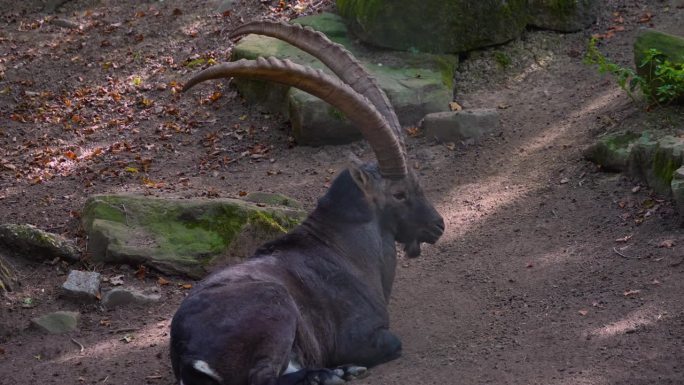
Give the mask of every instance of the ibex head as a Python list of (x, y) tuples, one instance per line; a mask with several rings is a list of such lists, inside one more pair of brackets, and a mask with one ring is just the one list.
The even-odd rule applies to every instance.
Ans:
[[(285, 60), (270, 57), (219, 64), (204, 70), (192, 77), (185, 85), (184, 91), (205, 80), (228, 77), (239, 77), (277, 82), (298, 88), (328, 102), (347, 116), (359, 129), (372, 148), (377, 158), (377, 164), (364, 164), (357, 160), (353, 161), (348, 171), (351, 178), (365, 196), (369, 210), (373, 210), (397, 241), (405, 245), (406, 254), (410, 257), (420, 256), (420, 242), (435, 243), (444, 232), (444, 221), (426, 198), (414, 172), (407, 167), (402, 132), (396, 114), (387, 97), (375, 80), (345, 48), (331, 41), (323, 34), (301, 26), (284, 23), (262, 21), (245, 24), (232, 33), (233, 37), (251, 33), (277, 37), (309, 53), (327, 65), (339, 78), (328, 75), (320, 71)], [(328, 195), (336, 193), (345, 178), (340, 177), (334, 182)]]

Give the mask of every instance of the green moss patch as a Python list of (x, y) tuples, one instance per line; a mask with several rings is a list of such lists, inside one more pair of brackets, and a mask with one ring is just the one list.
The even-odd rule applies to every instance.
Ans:
[[(295, 227), (305, 216), (304, 211), (283, 207), (260, 206), (239, 200), (228, 199), (206, 200), (171, 200), (125, 195), (91, 196), (84, 209), (83, 224), (89, 235), (89, 250), (94, 261), (117, 263), (144, 264), (164, 272), (200, 278), (217, 260), (235, 249), (233, 244), (238, 238), (242, 242), (248, 241), (256, 246), (285, 233)], [(229, 255), (234, 261), (251, 255), (252, 250), (242, 250), (240, 255)]]

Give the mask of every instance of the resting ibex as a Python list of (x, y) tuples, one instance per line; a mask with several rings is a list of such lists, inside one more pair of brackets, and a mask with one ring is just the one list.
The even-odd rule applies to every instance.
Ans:
[(236, 76), (277, 82), (299, 88), (332, 104), (358, 126), (377, 157), (377, 164), (364, 164), (356, 160), (336, 178), (315, 209), (302, 224), (290, 233), (261, 247), (244, 263), (220, 270), (199, 283), (182, 303), (173, 319), (171, 329), (171, 358), (175, 375), (183, 385), (284, 385), (335, 384), (359, 375), (368, 367), (394, 359), (401, 354), (401, 342), (389, 329), (388, 304), (395, 272), (396, 258), (395, 242), (403, 243), (408, 257), (419, 257), (421, 242), (435, 243), (444, 231), (443, 219), (425, 197), (414, 173), (407, 167), (402, 136), (396, 115), (384, 92), (349, 52), (313, 30), (283, 23), (253, 22), (238, 28), (233, 34), (257, 33), (279, 38), (305, 50), (326, 63), (339, 78), (278, 58), (246, 60), (216, 65), (198, 73), (186, 83), (184, 90), (208, 79)]

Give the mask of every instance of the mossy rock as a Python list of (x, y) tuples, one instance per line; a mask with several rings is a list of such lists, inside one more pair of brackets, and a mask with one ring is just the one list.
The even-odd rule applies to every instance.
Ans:
[[(647, 52), (651, 49), (656, 49), (664, 54), (667, 60), (675, 64), (684, 65), (684, 37), (677, 36), (653, 30), (643, 30), (637, 37), (634, 44), (634, 59), (638, 74), (651, 82), (650, 86), (652, 90), (661, 85), (658, 81), (653, 81), (654, 75), (652, 66), (641, 66), (644, 62)], [(684, 103), (684, 96), (676, 102)]]
[(646, 131), (640, 134), (629, 132), (623, 132), (606, 135), (584, 152), (586, 158), (600, 165), (607, 170), (624, 172), (640, 180), (661, 195), (672, 196), (684, 218), (684, 159), (684, 138), (671, 136), (660, 136), (656, 133)]
[[(448, 110), (448, 104), (452, 99), (453, 75), (459, 60), (453, 55), (436, 55), (404, 52), (374, 51), (354, 41), (347, 35), (347, 28), (339, 16), (328, 13), (296, 19), (295, 23), (309, 26), (324, 33), (332, 40), (344, 46), (353, 53), (377, 80), (380, 86), (387, 94), (396, 111), (401, 124), (405, 126), (415, 125), (428, 113)], [(305, 92), (280, 85), (265, 82), (236, 79), (235, 83), (243, 96), (248, 100), (262, 104), (272, 111), (289, 115), (293, 128), (293, 133), (299, 144), (316, 145), (345, 143), (362, 138), (360, 132), (341, 113), (325, 102)], [(286, 43), (270, 37), (250, 35), (242, 39), (233, 50), (232, 60), (247, 59), (272, 56), (289, 59), (300, 64), (311, 66), (331, 73), (324, 65), (310, 55)]]
[(525, 28), (528, 18), (528, 0), (511, 0), (507, 1), (493, 0), (474, 1), (464, 0), (425, 0), (421, 1), (407, 0), (337, 0), (337, 7), (341, 15), (347, 20), (352, 32), (365, 42), (382, 47), (400, 50), (439, 53), (462, 52), (493, 45), (502, 44), (519, 36)]
[(78, 261), (80, 256), (81, 252), (74, 242), (59, 235), (47, 232), (29, 224), (4, 224), (0, 226), (0, 246), (15, 255), (27, 259), (37, 261), (50, 260), (56, 257), (71, 261)]
[(185, 275), (194, 278), (202, 277), (215, 266), (239, 261), (249, 256), (256, 247), (289, 231), (302, 221), (306, 215), (305, 211), (284, 207), (263, 207), (237, 199), (187, 200), (163, 199), (129, 195), (102, 195), (89, 198), (85, 206), (82, 218), (84, 227), (88, 234), (88, 250), (94, 262), (144, 264), (164, 273)]
[(579, 31), (588, 27), (595, 22), (599, 12), (601, 3), (599, 0), (530, 0), (529, 5), (530, 20), (529, 25), (540, 28), (564, 32), (572, 32)]
[(641, 134), (627, 131), (615, 133), (603, 136), (596, 142), (584, 151), (585, 158), (599, 165), (606, 171), (627, 171), (629, 167), (629, 160), (631, 151), (634, 144), (641, 136)]
[(673, 176), (671, 183), (671, 189), (674, 201), (678, 209), (680, 215), (683, 220), (684, 218), (684, 167), (680, 167), (680, 168), (676, 170)]
[(657, 192), (664, 195), (672, 195), (671, 183), (675, 174), (675, 171), (681, 167), (684, 159), (684, 138), (680, 138), (671, 136), (664, 136), (656, 141), (650, 140), (641, 140), (636, 143), (632, 152), (630, 161), (632, 174), (638, 176)]

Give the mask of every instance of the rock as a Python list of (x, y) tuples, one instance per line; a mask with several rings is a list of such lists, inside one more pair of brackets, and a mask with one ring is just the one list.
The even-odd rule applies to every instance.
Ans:
[(673, 176), (671, 183), (671, 189), (674, 200), (679, 212), (681, 218), (684, 219), (684, 167), (680, 167), (680, 168), (676, 170)]
[(50, 334), (61, 334), (76, 330), (80, 315), (78, 312), (62, 311), (59, 311), (39, 317), (31, 319), (31, 324), (41, 330)]
[(158, 294), (146, 294), (135, 289), (115, 288), (103, 294), (102, 305), (107, 308), (110, 309), (120, 306), (125, 306), (131, 304), (142, 304), (158, 302), (162, 297)]
[(606, 171), (627, 171), (629, 167), (629, 159), (632, 148), (637, 139), (642, 135), (629, 131), (627, 132), (620, 132), (606, 135), (602, 137), (594, 144), (587, 148), (584, 152), (585, 158), (599, 165)]
[(684, 138), (680, 138), (671, 136), (665, 136), (659, 139), (653, 139), (647, 134), (639, 138), (635, 143), (630, 153), (629, 166), (629, 170), (630, 174), (642, 180), (658, 193), (664, 195), (672, 195), (671, 184), (676, 170), (682, 166), (682, 162), (684, 158)]
[(530, 13), (529, 25), (540, 28), (564, 32), (572, 32), (579, 31), (588, 27), (595, 22), (599, 12), (601, 2), (598, 0), (529, 0), (529, 15)]
[[(643, 30), (637, 37), (634, 44), (634, 59), (638, 74), (647, 79), (654, 79), (653, 66), (641, 66), (649, 49), (656, 49), (664, 54), (667, 60), (679, 64), (684, 64), (684, 37), (676, 36), (652, 30)], [(651, 81), (650, 87), (654, 88), (662, 85), (657, 81)], [(677, 99), (677, 103), (684, 103), (684, 97)]]
[(217, 13), (219, 13), (223, 14), (223, 13), (231, 11), (234, 5), (235, 1), (236, 0), (222, 0), (218, 6), (217, 9)]
[(499, 113), (493, 109), (475, 109), (471, 110), (466, 110), (434, 113), (426, 115), (422, 123), (422, 127), (427, 137), (433, 137), (446, 142), (457, 142), (469, 140), (476, 140), (486, 134), (500, 128)]
[(59, 235), (46, 232), (29, 224), (4, 224), (0, 226), (0, 246), (20, 256), (31, 260), (38, 261), (53, 259), (56, 257), (71, 261), (79, 261), (80, 251), (76, 245), (71, 241)]
[(96, 300), (99, 298), (100, 290), (100, 279), (101, 277), (99, 273), (95, 272), (72, 270), (69, 274), (66, 282), (62, 285), (63, 295), (69, 298), (80, 300)]
[(625, 132), (606, 135), (585, 151), (585, 156), (589, 159), (612, 171), (623, 171), (645, 183), (656, 192), (662, 195), (672, 196), (684, 220), (684, 158), (684, 138), (671, 136), (656, 137), (654, 133), (646, 131), (640, 134)]
[(167, 274), (179, 274), (194, 278), (200, 278), (217, 265), (239, 261), (250, 255), (261, 244), (285, 233), (296, 226), (306, 215), (305, 211), (284, 207), (260, 207), (255, 204), (235, 199), (195, 199), (185, 200), (161, 199), (130, 195), (102, 195), (89, 198), (82, 214), (83, 225), (88, 235), (88, 248), (93, 261), (134, 265), (143, 264)]
[(425, 0), (421, 1), (407, 0), (337, 0), (337, 7), (340, 13), (348, 22), (353, 33), (365, 42), (382, 47), (401, 50), (439, 53), (448, 52), (462, 52), (493, 45), (504, 43), (519, 36), (526, 26), (528, 18), (527, 0), (512, 0), (508, 1), (488, 0), (475, 2), (467, 0)]
[[(435, 55), (401, 52), (373, 51), (352, 40), (347, 34), (347, 29), (339, 16), (326, 13), (319, 15), (301, 18), (294, 21), (324, 32), (332, 40), (343, 45), (352, 52), (378, 81), (380, 86), (387, 94), (394, 107), (400, 121), (405, 126), (415, 125), (426, 113), (448, 110), (448, 104), (452, 99), (453, 76), (458, 60), (454, 55)], [(292, 124), (294, 137), (300, 145), (317, 145), (347, 143), (361, 138), (360, 132), (338, 111), (325, 102), (302, 91), (275, 84), (257, 81), (236, 80), (235, 83), (243, 96), (250, 101), (262, 103), (272, 111), (289, 115)], [(317, 60), (302, 51), (276, 39), (262, 36), (250, 35), (241, 40), (233, 50), (232, 60), (273, 56), (290, 59), (298, 63), (329, 71)]]

